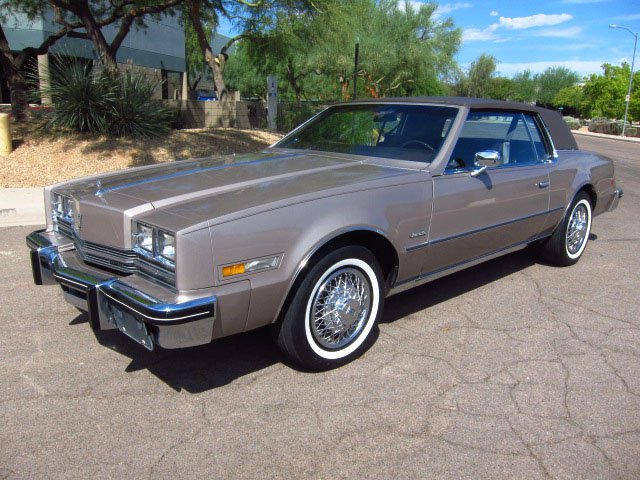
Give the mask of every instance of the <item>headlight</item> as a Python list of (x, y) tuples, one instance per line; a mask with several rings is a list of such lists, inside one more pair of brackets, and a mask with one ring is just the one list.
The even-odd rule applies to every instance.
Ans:
[(175, 234), (167, 232), (156, 227), (133, 221), (132, 228), (133, 246), (140, 256), (167, 270), (173, 272), (175, 269), (175, 249), (176, 243), (175, 238)]
[(172, 262), (175, 262), (175, 237), (176, 236), (158, 229), (156, 239), (157, 237), (156, 246), (158, 255)]
[(51, 205), (52, 211), (52, 222), (54, 229), (66, 235), (70, 236), (73, 228), (73, 217), (74, 213), (73, 209), (74, 205), (73, 200), (69, 197), (55, 193), (53, 193)]
[(150, 253), (153, 253), (153, 231), (152, 227), (143, 224), (137, 223), (134, 232), (134, 246), (141, 248)]

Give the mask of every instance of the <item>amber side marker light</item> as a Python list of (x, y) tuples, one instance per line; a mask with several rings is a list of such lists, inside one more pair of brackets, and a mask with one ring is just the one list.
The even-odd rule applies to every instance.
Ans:
[(222, 268), (222, 277), (227, 277), (231, 276), (258, 272), (278, 268), (281, 256), (280, 254), (278, 255), (251, 260), (241, 263), (224, 266)]
[(234, 265), (226, 266), (222, 268), (222, 273), (224, 277), (229, 276), (241, 274), (245, 273), (245, 265), (243, 264), (238, 264)]

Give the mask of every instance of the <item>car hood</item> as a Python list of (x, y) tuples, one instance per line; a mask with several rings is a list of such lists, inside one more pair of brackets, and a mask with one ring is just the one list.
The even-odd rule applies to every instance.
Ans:
[(71, 196), (76, 200), (76, 210), (81, 218), (79, 233), (82, 239), (123, 248), (128, 247), (130, 220), (135, 216), (162, 227), (177, 231), (205, 223), (209, 225), (289, 204), (361, 188), (372, 188), (388, 178), (408, 174), (409, 170), (377, 165), (367, 158), (284, 150), (271, 150), (255, 154), (181, 161), (83, 180), (64, 185), (53, 190)]

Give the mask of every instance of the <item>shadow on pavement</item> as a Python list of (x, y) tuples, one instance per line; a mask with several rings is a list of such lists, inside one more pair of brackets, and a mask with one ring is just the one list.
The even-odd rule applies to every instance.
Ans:
[(116, 330), (94, 332), (99, 343), (131, 359), (131, 363), (127, 366), (126, 371), (131, 372), (146, 369), (176, 391), (186, 390), (191, 393), (199, 393), (226, 385), (241, 377), (261, 370), (282, 361), (282, 358), (271, 340), (269, 328), (262, 328), (248, 333), (221, 339), (209, 344), (196, 347), (174, 350), (157, 349), (151, 353)]
[[(257, 330), (215, 341), (207, 345), (177, 350), (157, 349), (151, 353), (116, 330), (96, 332), (96, 338), (102, 345), (132, 359), (125, 371), (130, 372), (146, 369), (176, 391), (186, 390), (191, 393), (199, 393), (226, 385), (241, 377), (261, 370), (278, 363), (286, 363), (272, 341), (269, 328), (262, 328)], [(535, 253), (527, 249), (479, 265), (391, 297), (386, 302), (382, 323), (390, 323), (412, 314), (471, 291), (540, 262)], [(70, 324), (74, 325), (87, 322), (86, 314), (75, 318)], [(295, 365), (286, 365), (297, 370)]]
[(535, 252), (530, 249), (526, 249), (501, 257), (464, 270), (401, 293), (391, 297), (386, 300), (382, 323), (390, 323), (412, 314), (446, 301), (524, 269), (541, 262)]

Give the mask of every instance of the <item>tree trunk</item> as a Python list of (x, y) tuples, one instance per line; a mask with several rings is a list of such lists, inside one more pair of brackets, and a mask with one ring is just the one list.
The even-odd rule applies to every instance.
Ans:
[(227, 58), (223, 55), (219, 55), (215, 56), (211, 55), (207, 57), (207, 61), (213, 73), (213, 79), (214, 83), (217, 93), (219, 101), (226, 101), (228, 98), (228, 93), (225, 82), (224, 77), (224, 64)]
[(82, 23), (86, 31), (89, 38), (92, 42), (98, 53), (100, 61), (103, 66), (107, 71), (112, 72), (117, 71), (117, 65), (114, 53), (105, 38), (100, 27), (97, 23), (89, 7), (88, 0), (80, 2), (73, 2), (74, 6), (70, 11), (78, 17)]
[(11, 51), (3, 30), (0, 24), (0, 66), (3, 77), (6, 81), (10, 91), (12, 116), (14, 121), (21, 122), (25, 120), (28, 103), (28, 99), (25, 79), (20, 70), (20, 66), (22, 59), (18, 59)]
[(11, 110), (13, 119), (18, 122), (26, 121), (26, 115), (28, 104), (28, 95), (26, 83), (22, 75), (18, 71), (18, 74), (10, 77), (8, 82), (11, 98)]

